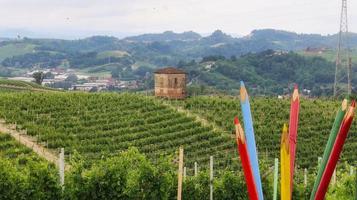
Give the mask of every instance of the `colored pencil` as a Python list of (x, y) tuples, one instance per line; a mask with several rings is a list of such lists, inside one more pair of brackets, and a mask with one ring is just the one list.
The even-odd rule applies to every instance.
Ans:
[(294, 91), (291, 100), (290, 116), (289, 127), (289, 135), (290, 141), (289, 139), (290, 149), (290, 181), (291, 181), (290, 185), (291, 185), (290, 191), (292, 194), (293, 190), (293, 181), (295, 165), (296, 144), (297, 138), (298, 123), (299, 109), (299, 105), (300, 103), (298, 89), (297, 85), (294, 86)]
[(321, 180), (322, 175), (326, 167), (327, 162), (330, 156), (332, 148), (335, 142), (337, 135), (338, 132), (341, 126), (342, 121), (345, 115), (348, 105), (347, 106), (348, 102), (345, 98), (342, 102), (341, 106), (337, 112), (332, 128), (330, 132), (330, 135), (324, 151), (322, 161), (319, 167), (318, 173), (314, 184), (312, 192), (310, 196), (310, 200), (314, 200), (316, 192)]
[(291, 191), (290, 182), (291, 184), (290, 177), (290, 157), (289, 144), (289, 140), (288, 129), (286, 124), (284, 124), (282, 132), (281, 141), (280, 155), (281, 161), (280, 160), (281, 166), (281, 200), (291, 200)]
[(258, 194), (257, 192), (253, 174), (249, 158), (247, 147), (247, 142), (246, 144), (244, 133), (242, 128), (238, 119), (238, 117), (235, 117), (234, 120), (236, 132), (235, 131), (236, 135), (237, 149), (240, 156), (241, 161), (244, 173), (248, 191), (249, 199), (252, 200), (258, 200)]
[(354, 117), (355, 107), (355, 100), (353, 100), (352, 103), (344, 117), (341, 127), (338, 134), (336, 138), (335, 144), (334, 144), (328, 161), (324, 172), (322, 176), (321, 181), (319, 185), (316, 193), (315, 200), (322, 200), (324, 199), (332, 176), (335, 169), (341, 153), (351, 125)]
[(250, 160), (253, 172), (253, 174), (257, 189), (259, 198), (259, 200), (263, 200), (264, 199), (263, 194), (261, 181), (259, 167), (256, 145), (252, 119), (248, 94), (243, 81), (241, 81), (240, 94), (240, 99), (243, 118), (244, 126), (244, 130), (246, 138), (248, 153)]

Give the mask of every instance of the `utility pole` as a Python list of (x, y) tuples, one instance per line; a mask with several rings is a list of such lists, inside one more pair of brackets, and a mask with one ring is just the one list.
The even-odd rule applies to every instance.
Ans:
[(347, 4), (347, 0), (342, 0), (342, 4), (340, 20), (340, 28), (339, 32), (337, 52), (336, 59), (335, 78), (334, 83), (334, 96), (337, 97), (347, 92), (350, 96), (352, 89), (351, 83), (352, 75), (352, 58), (351, 60), (348, 44), (348, 23)]

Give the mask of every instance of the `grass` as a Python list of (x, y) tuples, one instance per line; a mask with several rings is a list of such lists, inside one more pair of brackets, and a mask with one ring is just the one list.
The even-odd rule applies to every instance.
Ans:
[(102, 58), (117, 57), (123, 57), (127, 55), (131, 55), (128, 52), (124, 51), (114, 50), (116, 51), (107, 51), (99, 52), (97, 56), (97, 58), (101, 59)]
[(23, 43), (11, 43), (13, 44), (9, 44), (2, 46), (0, 46), (0, 62), (6, 58), (14, 56), (23, 55), (35, 51), (35, 49), (36, 45)]
[(28, 91), (40, 90), (47, 91), (59, 91), (55, 89), (42, 86), (35, 83), (22, 81), (11, 80), (0, 78), (0, 92), (9, 92)]
[[(330, 49), (325, 51), (320, 54), (318, 53), (307, 53), (304, 51), (297, 52), (301, 55), (311, 57), (318, 56), (324, 58), (329, 61), (331, 62), (335, 62), (337, 53), (337, 51), (333, 49)], [(357, 49), (353, 49), (350, 54), (352, 59), (353, 63), (357, 63)]]
[(158, 67), (154, 65), (147, 62), (140, 61), (136, 61), (132, 66), (132, 69), (135, 70), (142, 66), (144, 66), (148, 67), (152, 69), (156, 69)]
[(109, 77), (111, 76), (111, 72), (108, 70), (107, 70), (105, 66), (94, 66), (96, 67), (91, 67), (83, 69), (80, 69), (76, 71), (81, 75), (93, 76), (102, 77)]

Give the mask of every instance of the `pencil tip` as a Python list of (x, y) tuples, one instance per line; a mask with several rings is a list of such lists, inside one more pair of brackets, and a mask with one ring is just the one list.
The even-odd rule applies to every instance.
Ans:
[(246, 99), (248, 95), (243, 81), (241, 81), (240, 94), (240, 98), (241, 102), (244, 102)]
[(287, 132), (288, 131), (288, 127), (286, 123), (284, 123), (283, 128), (283, 132)]
[(293, 102), (294, 101), (299, 98), (299, 94), (297, 84), (295, 84), (293, 93), (292, 98)]
[(243, 81), (240, 81), (240, 85), (241, 87), (245, 87), (245, 85)]
[(237, 116), (234, 118), (234, 122), (236, 126), (237, 125), (239, 124), (239, 120)]
[(298, 85), (296, 84), (294, 84), (294, 89), (298, 89)]
[(353, 100), (351, 106), (354, 107), (355, 107), (356, 100)]
[(345, 111), (347, 109), (348, 105), (348, 101), (349, 100), (345, 99), (342, 101), (342, 105), (341, 106), (343, 111)]

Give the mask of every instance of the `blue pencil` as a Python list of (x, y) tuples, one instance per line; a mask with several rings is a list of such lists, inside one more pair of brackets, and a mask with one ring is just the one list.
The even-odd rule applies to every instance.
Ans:
[(250, 107), (249, 98), (248, 94), (243, 81), (241, 81), (240, 95), (240, 99), (243, 118), (244, 126), (244, 130), (246, 135), (246, 139), (248, 150), (248, 152), (250, 159), (254, 177), (259, 197), (259, 200), (263, 200), (264, 199), (263, 194), (261, 180), (260, 176), (258, 159), (255, 139), (253, 125)]

